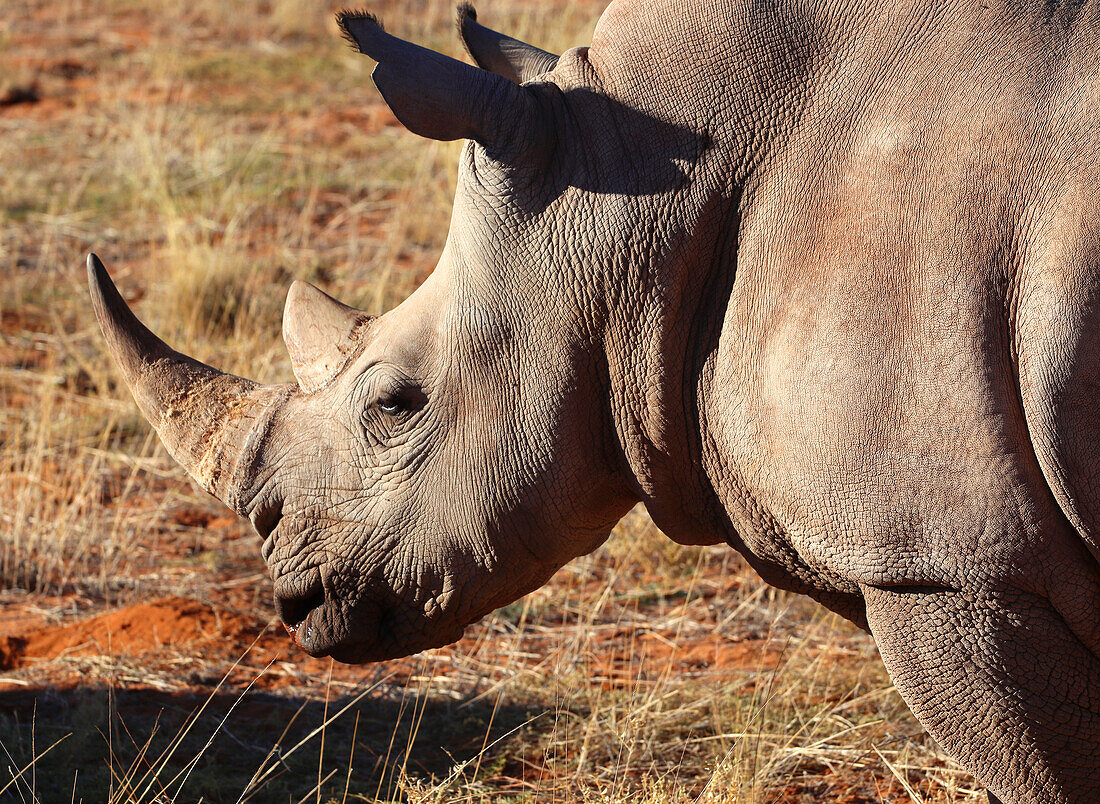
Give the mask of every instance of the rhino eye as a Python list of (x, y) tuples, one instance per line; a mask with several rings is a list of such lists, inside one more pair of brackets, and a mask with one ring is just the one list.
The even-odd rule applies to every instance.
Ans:
[(426, 401), (426, 395), (416, 386), (403, 386), (381, 395), (375, 403), (376, 409), (388, 416), (397, 416), (413, 412), (420, 409)]
[(389, 415), (397, 415), (405, 410), (405, 405), (404, 401), (396, 397), (391, 397), (380, 400), (377, 404), (379, 410)]

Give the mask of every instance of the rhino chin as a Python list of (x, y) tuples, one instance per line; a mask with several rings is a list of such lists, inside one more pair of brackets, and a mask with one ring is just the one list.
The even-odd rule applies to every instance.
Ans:
[(403, 658), (423, 651), (453, 643), (462, 637), (461, 634), (453, 639), (428, 641), (420, 645), (403, 645), (391, 642), (387, 643), (367, 642), (343, 644), (319, 654), (310, 654), (317, 656), (327, 656), (343, 664), (362, 665)]
[[(452, 644), (461, 639), (466, 627), (457, 624), (443, 629), (428, 628), (429, 623), (411, 623), (399, 632), (392, 627), (396, 617), (401, 617), (397, 611), (390, 610), (382, 613), (376, 620), (377, 625), (368, 622), (366, 630), (376, 630), (376, 638), (357, 641), (350, 640), (326, 648), (323, 653), (315, 654), (308, 648), (303, 647), (313, 655), (324, 655), (344, 664), (361, 665), (403, 658), (424, 651)], [(357, 618), (360, 625), (363, 619)]]

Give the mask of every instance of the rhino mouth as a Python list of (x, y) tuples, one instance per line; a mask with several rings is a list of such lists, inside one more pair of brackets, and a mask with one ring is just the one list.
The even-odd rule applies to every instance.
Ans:
[[(322, 608), (325, 602), (325, 595), (322, 589), (308, 589), (301, 594), (282, 596), (276, 595), (275, 602), (276, 608), (285, 630), (299, 644), (313, 642), (310, 634), (314, 626), (306, 624), (310, 614), (315, 610)], [(304, 626), (308, 630), (299, 638)]]
[(295, 627), (284, 622), (284, 627), (297, 646), (315, 658), (328, 657), (345, 664), (359, 665), (400, 658), (455, 642), (462, 637), (465, 628), (425, 629), (410, 633), (410, 628), (401, 628), (399, 624), (405, 621), (400, 611), (375, 605), (357, 607), (354, 617), (354, 631), (359, 637), (352, 636), (348, 627), (331, 623), (316, 609)]
[(298, 647), (313, 657), (329, 657), (346, 664), (363, 664), (399, 658), (456, 641), (464, 634), (464, 625), (438, 607), (431, 615), (416, 601), (401, 601), (393, 590), (377, 580), (366, 589), (350, 592), (335, 568), (323, 566), (300, 570), (277, 578), (274, 587), (274, 605), (286, 632)]

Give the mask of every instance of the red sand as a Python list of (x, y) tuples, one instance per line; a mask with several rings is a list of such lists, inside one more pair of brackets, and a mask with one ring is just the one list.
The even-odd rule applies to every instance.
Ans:
[(256, 624), (239, 615), (218, 610), (194, 600), (179, 598), (165, 598), (148, 603), (131, 606), (74, 623), (48, 627), (0, 637), (0, 669), (18, 668), (29, 660), (53, 659), (62, 656), (113, 655), (139, 655), (167, 646), (179, 646), (215, 640), (237, 643), (247, 634), (253, 634), (259, 630)]

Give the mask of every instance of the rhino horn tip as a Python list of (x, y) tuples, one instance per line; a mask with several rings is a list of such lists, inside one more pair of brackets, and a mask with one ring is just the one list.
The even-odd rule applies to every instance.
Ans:
[(175, 354), (138, 319), (121, 295), (102, 262), (93, 252), (87, 258), (89, 289), (95, 314), (110, 350), (129, 384), (135, 381), (143, 366), (155, 359)]
[(327, 295), (313, 284), (305, 280), (299, 279), (294, 279), (291, 284), (288, 292), (285, 310), (289, 310), (292, 304), (298, 300), (309, 296), (318, 294)]
[(102, 262), (95, 253), (89, 253), (86, 260), (89, 288), (98, 311), (100, 304), (104, 303), (111, 290), (117, 291), (111, 279)]

